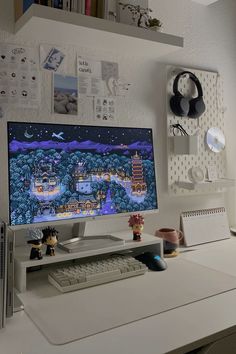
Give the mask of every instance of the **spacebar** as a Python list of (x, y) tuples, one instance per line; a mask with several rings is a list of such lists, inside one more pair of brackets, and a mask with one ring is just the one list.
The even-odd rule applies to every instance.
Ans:
[(90, 275), (86, 275), (86, 280), (89, 281), (93, 281), (105, 279), (104, 280), (107, 278), (111, 278), (111, 277), (120, 275), (121, 273), (119, 269), (115, 269), (117, 270), (113, 270), (105, 272), (99, 273), (95, 273)]

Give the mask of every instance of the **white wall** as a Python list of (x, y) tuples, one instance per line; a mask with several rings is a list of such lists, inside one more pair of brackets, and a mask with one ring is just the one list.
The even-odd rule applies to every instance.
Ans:
[[(132, 50), (128, 53), (120, 53), (117, 47), (117, 53), (80, 47), (79, 42), (72, 45), (66, 44), (69, 61), (68, 73), (75, 74), (75, 52), (100, 59), (119, 61), (121, 77), (132, 83), (132, 88), (129, 97), (119, 99), (118, 114), (118, 120), (115, 125), (122, 125), (139, 127), (144, 126), (153, 127), (156, 146), (156, 153), (159, 193), (160, 213), (145, 217), (145, 231), (153, 233), (156, 228), (166, 226), (179, 227), (179, 213), (184, 210), (227, 205), (230, 218), (230, 222), (234, 224), (235, 204), (235, 194), (233, 189), (228, 195), (220, 194), (190, 197), (172, 197), (167, 194), (166, 135), (165, 102), (166, 98), (165, 89), (166, 85), (165, 68), (166, 63), (219, 71), (224, 80), (225, 100), (227, 111), (225, 115), (227, 147), (228, 170), (231, 177), (236, 177), (236, 170), (234, 159), (236, 149), (234, 136), (235, 126), (235, 97), (236, 75), (234, 69), (236, 53), (236, 44), (235, 40), (236, 26), (235, 18), (236, 8), (235, 0), (222, 0), (208, 7), (186, 0), (149, 0), (149, 5), (154, 11), (154, 16), (162, 20), (166, 32), (185, 37), (185, 44), (183, 49), (160, 59), (147, 60), (141, 57), (132, 56)], [(0, 158), (0, 183), (1, 208), (0, 215), (5, 216), (7, 212), (5, 206), (7, 202), (6, 147), (6, 120), (57, 122), (80, 123), (93, 124), (91, 105), (87, 103), (83, 104), (78, 118), (63, 116), (52, 116), (50, 107), (51, 79), (49, 73), (42, 73), (42, 108), (38, 111), (7, 108), (4, 119), (0, 120), (0, 139), (1, 143)], [(19, 43), (35, 46), (47, 40), (40, 38), (40, 33), (29, 33), (27, 37), (13, 36), (13, 9), (12, 2), (8, 0), (0, 0), (0, 42)], [(107, 232), (127, 228), (127, 218), (121, 218), (108, 221), (90, 222), (87, 226), (87, 233), (100, 232)], [(56, 43), (50, 44), (60, 44), (59, 38)]]

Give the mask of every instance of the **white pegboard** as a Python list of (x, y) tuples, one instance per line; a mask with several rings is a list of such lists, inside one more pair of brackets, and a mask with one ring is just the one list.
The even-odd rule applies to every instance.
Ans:
[[(179, 182), (190, 182), (188, 175), (188, 170), (192, 167), (200, 167), (204, 172), (207, 179), (207, 165), (214, 164), (217, 170), (218, 178), (226, 178), (226, 155), (224, 150), (219, 153), (212, 152), (207, 146), (205, 142), (206, 131), (211, 127), (219, 127), (224, 134), (224, 116), (223, 93), (223, 84), (220, 76), (218, 73), (180, 67), (167, 66), (167, 123), (168, 147), (167, 151), (168, 157), (168, 189), (171, 194), (180, 195), (189, 195), (199, 193), (208, 193), (222, 191), (222, 188), (217, 183), (209, 183), (202, 185), (196, 185), (191, 191), (185, 188), (181, 188), (176, 184)], [(173, 94), (173, 83), (177, 74), (186, 70), (190, 71), (196, 75), (201, 83), (203, 90), (203, 96), (206, 107), (204, 114), (199, 119), (193, 119), (185, 117), (177, 117), (170, 111), (169, 102), (170, 98)], [(173, 152), (173, 132), (170, 126), (177, 123), (181, 124), (190, 136), (198, 132), (198, 153), (195, 155), (175, 155)], [(196, 97), (197, 93), (194, 84), (188, 78), (180, 78), (179, 83), (179, 91), (186, 97)]]

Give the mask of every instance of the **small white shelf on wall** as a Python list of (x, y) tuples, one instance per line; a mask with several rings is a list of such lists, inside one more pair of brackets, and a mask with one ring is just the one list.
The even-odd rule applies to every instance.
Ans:
[(203, 5), (208, 6), (218, 1), (219, 0), (192, 0), (195, 2), (199, 3)]
[(231, 179), (227, 179), (221, 178), (221, 179), (213, 181), (207, 181), (196, 183), (191, 182), (187, 181), (178, 181), (174, 183), (177, 187), (192, 191), (205, 192), (215, 192), (216, 190), (221, 191), (226, 188), (234, 187), (235, 185), (235, 180)]
[(140, 55), (154, 59), (177, 50), (183, 47), (183, 38), (175, 35), (154, 31), (98, 18), (61, 10), (41, 5), (33, 4), (18, 20), (15, 24), (15, 34), (28, 38), (32, 38), (54, 43), (60, 42), (66, 44), (78, 44), (81, 46), (99, 48), (111, 51), (118, 51), (123, 54)]

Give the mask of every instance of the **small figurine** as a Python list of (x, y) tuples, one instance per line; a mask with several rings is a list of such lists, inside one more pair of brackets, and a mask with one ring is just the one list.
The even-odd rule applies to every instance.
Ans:
[(30, 256), (30, 260), (37, 259), (39, 260), (43, 258), (41, 250), (42, 246), (42, 240), (43, 234), (41, 230), (39, 229), (30, 229), (29, 228), (27, 237), (28, 239), (27, 243), (32, 245)]
[(54, 228), (48, 227), (42, 230), (43, 234), (42, 243), (46, 245), (47, 245), (46, 254), (46, 255), (55, 256), (55, 247), (58, 241), (58, 231)]
[(136, 241), (141, 241), (141, 236), (143, 228), (144, 222), (143, 216), (140, 214), (133, 214), (135, 215), (131, 215), (128, 222), (129, 222), (129, 226), (132, 227), (133, 233), (133, 240)]

